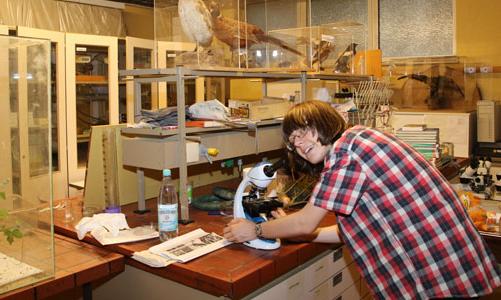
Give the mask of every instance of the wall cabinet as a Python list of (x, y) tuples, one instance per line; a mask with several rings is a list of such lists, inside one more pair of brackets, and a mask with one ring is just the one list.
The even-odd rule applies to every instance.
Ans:
[(118, 87), (118, 42), (117, 37), (74, 34), (66, 33), (66, 50), (65, 54), (66, 62), (67, 116), (68, 158), (68, 172), (69, 182), (82, 181), (85, 177), (85, 171), (88, 158), (90, 127), (96, 125), (119, 124)]

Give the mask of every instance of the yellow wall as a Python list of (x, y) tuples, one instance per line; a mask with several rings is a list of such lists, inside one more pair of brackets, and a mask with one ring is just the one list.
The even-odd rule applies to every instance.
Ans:
[[(494, 66), (501, 66), (501, 1), (493, 0), (456, 0), (456, 55), (463, 56), (473, 63), (482, 64), (486, 64)], [(501, 100), (501, 74), (482, 74), (478, 76), (478, 82), (482, 95), (482, 99), (497, 100)]]

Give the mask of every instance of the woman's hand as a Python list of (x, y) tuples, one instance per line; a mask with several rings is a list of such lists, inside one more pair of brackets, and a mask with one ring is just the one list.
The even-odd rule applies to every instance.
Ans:
[(241, 243), (247, 241), (253, 240), (257, 238), (256, 234), (255, 223), (251, 221), (246, 219), (238, 218), (239, 219), (234, 219), (225, 227), (223, 232), (226, 239), (232, 242)]
[(282, 217), (285, 217), (286, 215), (285, 211), (281, 208), (279, 208), (281, 207), (277, 208), (277, 210), (272, 211), (271, 214), (272, 215), (274, 219), (278, 219)]

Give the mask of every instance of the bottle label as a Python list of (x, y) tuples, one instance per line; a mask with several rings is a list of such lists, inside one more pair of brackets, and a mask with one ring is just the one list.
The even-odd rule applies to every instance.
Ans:
[(178, 226), (178, 204), (158, 204), (158, 223), (159, 231), (176, 231)]

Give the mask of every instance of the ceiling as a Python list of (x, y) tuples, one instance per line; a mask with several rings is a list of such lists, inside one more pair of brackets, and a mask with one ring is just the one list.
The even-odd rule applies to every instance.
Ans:
[(154, 5), (154, 0), (107, 0), (109, 1), (118, 2), (128, 4), (141, 5), (139, 6), (153, 7)]
[[(128, 4), (132, 4), (149, 7), (153, 7), (154, 5), (154, 1), (156, 0), (107, 0), (110, 1), (124, 3)], [(175, 5), (177, 4), (178, 0), (162, 0), (161, 2), (162, 4)], [(246, 0), (247, 4), (258, 3), (264, 2), (266, 0)]]

